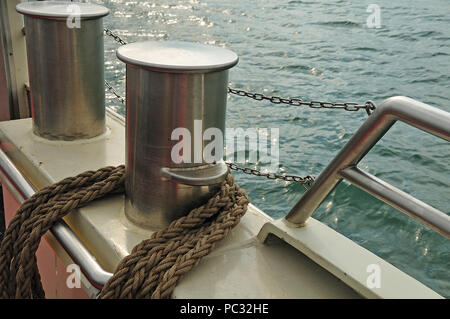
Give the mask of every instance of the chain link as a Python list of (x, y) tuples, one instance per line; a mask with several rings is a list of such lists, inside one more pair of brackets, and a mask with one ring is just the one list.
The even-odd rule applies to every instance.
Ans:
[(315, 177), (310, 175), (303, 177), (292, 175), (282, 175), (274, 173), (264, 173), (260, 171), (255, 169), (239, 167), (239, 166), (233, 163), (226, 162), (226, 165), (232, 170), (239, 171), (244, 173), (250, 175), (261, 177), (265, 177), (271, 180), (283, 180), (289, 182), (294, 182), (302, 184), (306, 189), (312, 185), (315, 181)]
[(108, 28), (104, 28), (104, 31), (106, 35), (110, 36), (117, 42), (122, 45), (124, 45), (128, 43), (125, 41), (119, 36), (113, 32), (109, 29)]
[(355, 112), (361, 109), (365, 109), (368, 115), (377, 108), (376, 107), (373, 101), (368, 101), (364, 104), (360, 104), (353, 102), (340, 103), (336, 103), (321, 101), (304, 101), (299, 98), (285, 98), (277, 96), (267, 96), (263, 94), (259, 93), (248, 92), (243, 90), (228, 87), (228, 93), (233, 94), (244, 97), (248, 97), (255, 100), (260, 101), (266, 100), (274, 104), (285, 104), (295, 106), (300, 106), (304, 105), (315, 109), (321, 108), (330, 109), (342, 109), (348, 111)]
[(105, 80), (105, 86), (107, 87), (108, 91), (112, 93), (124, 106), (125, 104), (125, 98), (124, 98), (118, 94), (110, 84)]
[[(124, 45), (128, 43), (125, 41), (116, 34), (109, 29), (108, 28), (104, 28), (104, 31), (106, 35), (110, 36), (117, 42), (121, 45)], [(112, 86), (105, 80), (105, 86), (107, 87), (108, 91), (112, 93), (121, 103), (125, 105), (125, 98), (118, 94)]]

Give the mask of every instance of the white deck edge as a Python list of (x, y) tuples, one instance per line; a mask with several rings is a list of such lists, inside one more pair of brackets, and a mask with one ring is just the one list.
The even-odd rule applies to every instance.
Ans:
[[(257, 236), (260, 241), (264, 243), (271, 234), (279, 238), (297, 249), (319, 265), (327, 270), (352, 288), (364, 297), (370, 298), (397, 299), (401, 298), (416, 299), (444, 298), (442, 296), (384, 260), (346, 237), (313, 218), (308, 219), (306, 226), (297, 228), (283, 218), (265, 224)], [(379, 287), (369, 288), (368, 281), (372, 284), (371, 276), (376, 275), (375, 271), (380, 275)]]

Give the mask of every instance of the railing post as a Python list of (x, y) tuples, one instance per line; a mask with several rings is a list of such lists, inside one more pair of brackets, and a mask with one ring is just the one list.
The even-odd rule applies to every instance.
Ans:
[[(290, 222), (300, 227), (304, 225), (307, 220), (339, 183), (342, 179), (338, 172), (347, 166), (357, 165), (364, 156), (390, 128), (394, 124), (395, 120), (391, 119), (383, 119), (383, 112), (380, 106), (366, 121), (358, 130), (341, 150), (324, 170), (316, 179), (312, 186), (305, 193), (285, 217)], [(365, 134), (371, 129), (373, 129), (373, 134)]]
[[(406, 97), (393, 97), (383, 102), (358, 130), (319, 176), (311, 187), (302, 197), (290, 211), (286, 216), (285, 219), (297, 226), (303, 226), (307, 220), (311, 215), (325, 199), (328, 195), (338, 184), (344, 176), (341, 172), (345, 169), (355, 167), (360, 161), (384, 135), (397, 120), (402, 121), (410, 125), (448, 141), (450, 141), (450, 114), (444, 111)], [(423, 223), (428, 225), (432, 225), (434, 229), (438, 229), (439, 225), (443, 226), (440, 232), (445, 235), (445, 229), (448, 229), (448, 225), (442, 225), (449, 222), (443, 215), (430, 217), (429, 219), (417, 218), (420, 214), (403, 211), (407, 213)], [(431, 220), (437, 220), (438, 222), (428, 222)]]

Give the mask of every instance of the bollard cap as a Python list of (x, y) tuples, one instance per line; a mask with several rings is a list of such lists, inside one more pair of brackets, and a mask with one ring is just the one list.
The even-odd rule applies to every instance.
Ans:
[(17, 4), (16, 9), (19, 13), (26, 15), (49, 18), (66, 18), (75, 16), (79, 16), (81, 18), (99, 18), (109, 14), (109, 9), (103, 6), (89, 3), (53, 1), (37, 1), (35, 2), (26, 2)]
[(149, 68), (155, 71), (168, 72), (208, 72), (222, 70), (230, 68), (237, 64), (238, 60), (237, 54), (230, 50), (214, 46), (196, 43), (176, 41), (147, 41), (128, 44), (118, 48), (116, 53), (118, 58), (122, 61), (128, 64), (132, 64), (140, 67)]

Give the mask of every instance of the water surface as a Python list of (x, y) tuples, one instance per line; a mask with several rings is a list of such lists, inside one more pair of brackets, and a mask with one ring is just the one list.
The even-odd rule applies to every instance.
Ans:
[[(205, 43), (232, 49), (240, 56), (240, 63), (230, 71), (230, 86), (267, 94), (342, 102), (349, 101), (364, 102), (371, 99), (378, 104), (388, 97), (399, 95), (407, 96), (450, 112), (450, 31), (449, 24), (450, 4), (449, 0), (417, 1), (376, 1), (381, 10), (381, 28), (367, 28), (367, 6), (375, 1), (225, 0), (174, 0), (136, 1), (112, 0), (95, 2), (105, 4), (112, 11), (103, 23), (129, 42), (148, 40), (178, 40)], [(446, 239), (348, 183), (343, 182), (326, 200), (313, 216), (396, 266), (446, 297), (450, 297), (450, 244)], [(280, 173), (317, 176), (344, 145), (367, 117), (364, 111), (356, 113), (328, 110), (312, 110), (306, 107), (275, 105), (229, 95), (226, 127), (280, 128)], [(396, 124), (362, 162), (361, 168), (445, 212), (449, 213), (450, 157), (450, 144), (403, 124)], [(300, 185), (280, 181), (276, 182), (235, 173), (237, 182), (248, 190), (253, 203), (275, 218), (283, 217), (302, 195), (304, 191)], [(125, 67), (115, 56), (116, 42), (106, 38), (106, 79), (123, 95), (125, 90)], [(124, 114), (123, 109), (112, 96), (108, 96), (108, 104)]]

